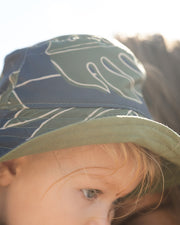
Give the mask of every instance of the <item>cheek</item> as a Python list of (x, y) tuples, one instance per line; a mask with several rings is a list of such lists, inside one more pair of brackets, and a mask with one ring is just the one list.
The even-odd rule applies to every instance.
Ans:
[(44, 197), (41, 202), (41, 211), (40, 213), (43, 218), (39, 218), (39, 224), (54, 225), (64, 224), (65, 225), (77, 225), (86, 224), (85, 222), (87, 219), (89, 211), (90, 206), (89, 202), (84, 201), (82, 194), (82, 192), (77, 188), (72, 185), (71, 182), (60, 182), (55, 185), (50, 189), (49, 190)]
[(13, 225), (33, 224), (32, 221), (36, 221), (38, 213), (39, 213), (40, 209), (41, 198), (43, 189), (38, 183), (33, 181), (31, 182), (27, 182), (27, 180), (24, 180), (24, 182), (18, 181), (12, 185), (8, 192), (7, 199), (7, 207), (6, 211), (7, 211), (8, 224)]
[[(35, 225), (44, 224), (49, 224), (47, 223), (42, 223), (41, 219), (43, 219), (43, 215), (47, 215), (48, 211), (42, 211), (45, 210), (42, 206), (42, 197), (52, 182), (57, 179), (57, 175), (56, 171), (51, 168), (51, 170), (45, 170), (41, 172), (41, 170), (37, 170), (38, 172), (25, 172), (20, 176), (17, 177), (14, 181), (9, 187), (7, 191), (6, 203), (5, 205), (6, 209), (5, 209), (7, 221), (7, 225), (20, 225), (31, 224)], [(49, 200), (48, 204), (50, 209), (56, 207), (56, 205), (49, 205), (54, 202)], [(37, 223), (38, 220), (41, 223)]]
[(78, 216), (80, 208), (78, 207), (79, 199), (75, 197), (74, 193), (66, 188), (66, 186), (60, 187), (58, 186), (60, 185), (56, 185), (45, 195), (41, 203), (41, 205), (42, 213), (46, 212), (43, 216), (43, 224), (47, 224), (48, 220), (50, 225), (68, 224), (67, 225), (73, 224), (74, 225), (79, 225), (81, 224), (78, 219)]
[(51, 186), (55, 180), (58, 180), (56, 175), (52, 177), (49, 173), (49, 179), (47, 176), (45, 177), (39, 174), (36, 178), (34, 175), (33, 179), (26, 174), (26, 177), (21, 177), (21, 179), (17, 179), (9, 189), (8, 192), (6, 204), (7, 220), (7, 225), (23, 225), (28, 224), (39, 225), (44, 224), (49, 225), (70, 224), (77, 225), (81, 224), (79, 220), (81, 215), (80, 211), (84, 208), (78, 204), (80, 199), (77, 190), (69, 190), (67, 186), (59, 183), (55, 185)]

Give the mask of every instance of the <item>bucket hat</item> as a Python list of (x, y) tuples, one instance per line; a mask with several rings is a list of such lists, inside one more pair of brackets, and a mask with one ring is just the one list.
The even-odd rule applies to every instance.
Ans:
[(150, 150), (167, 160), (171, 166), (171, 173), (176, 174), (174, 179), (176, 183), (180, 182), (180, 136), (171, 129), (164, 125), (153, 120), (144, 101), (141, 90), (145, 76), (145, 72), (143, 67), (130, 50), (118, 42), (91, 35), (66, 35), (42, 42), (33, 46), (15, 51), (5, 58), (5, 63), (0, 82), (0, 161), (8, 160), (26, 155), (72, 147), (93, 144), (127, 142), (132, 142)]

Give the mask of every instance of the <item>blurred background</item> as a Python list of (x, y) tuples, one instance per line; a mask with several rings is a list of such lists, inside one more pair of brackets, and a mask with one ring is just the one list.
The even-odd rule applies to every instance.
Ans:
[(178, 0), (165, 1), (161, 0), (153, 0), (149, 1), (139, 0), (93, 0), (89, 1), (85, 0), (33, 0), (29, 1), (21, 0), (8, 0), (1, 2), (0, 13), (0, 26), (1, 30), (0, 41), (0, 71), (2, 71), (4, 56), (16, 49), (26, 47), (56, 36), (75, 33), (92, 34), (108, 37), (112, 37), (119, 32), (121, 36), (141, 34), (152, 34), (156, 33), (161, 34), (168, 39), (173, 40), (180, 39), (180, 32), (179, 25), (180, 17)]

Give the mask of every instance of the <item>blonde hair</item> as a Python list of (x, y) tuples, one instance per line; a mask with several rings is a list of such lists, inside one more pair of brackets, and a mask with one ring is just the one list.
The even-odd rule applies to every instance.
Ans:
[[(100, 149), (104, 150), (113, 161), (113, 174), (131, 160), (137, 165), (135, 174), (134, 179), (132, 182), (141, 180), (137, 187), (132, 192), (116, 205), (120, 209), (127, 208), (127, 204), (129, 208), (128, 212), (122, 211), (117, 215), (115, 219), (123, 218), (135, 211), (137, 205), (141, 197), (145, 194), (151, 192), (158, 187), (159, 183), (159, 179), (161, 176), (163, 181), (162, 171), (161, 170), (159, 157), (154, 154), (146, 149), (143, 148), (135, 144), (131, 143), (112, 143), (108, 144), (104, 144), (90, 145), (98, 148), (96, 149)], [(44, 198), (48, 191), (56, 184), (67, 178), (68, 179), (73, 175), (80, 172), (84, 172), (88, 175), (86, 168), (79, 168), (64, 176), (57, 180), (52, 184), (48, 188), (43, 195), (42, 198)], [(51, 152), (60, 164), (61, 156), (61, 150)], [(85, 151), (84, 146), (70, 148), (74, 151), (78, 148), (82, 151)], [(122, 157), (119, 163), (119, 153)], [(112, 169), (110, 174), (108, 176), (112, 174)], [(133, 199), (133, 204), (131, 203)], [(66, 150), (68, 149), (63, 149)], [(97, 167), (98, 169), (98, 164)]]
[[(140, 146), (133, 143), (115, 143), (111, 144), (106, 144), (98, 146), (103, 149), (113, 158), (116, 163), (118, 163), (117, 151), (121, 151), (124, 160), (123, 164), (119, 165), (119, 167), (125, 165), (131, 157), (136, 163), (137, 167), (136, 173), (134, 177), (134, 181), (140, 178), (141, 180), (139, 184), (129, 195), (125, 197), (124, 201), (122, 199), (117, 206), (117, 212), (114, 218), (115, 222), (124, 218), (131, 214), (135, 211), (137, 206), (141, 199), (144, 195), (149, 193), (153, 193), (158, 190), (161, 190), (161, 196), (158, 203), (151, 210), (158, 208), (162, 200), (164, 191), (164, 178), (163, 173), (161, 167), (161, 158), (148, 150)], [(128, 208), (128, 211), (124, 210)]]
[[(122, 165), (121, 163), (121, 166), (125, 166), (123, 165), (128, 162), (131, 157), (136, 162), (137, 166), (136, 177), (135, 175), (134, 179), (141, 178), (141, 185), (142, 183), (141, 191), (141, 195), (151, 190), (152, 191), (157, 188), (158, 182), (157, 182), (160, 178), (164, 179), (162, 177), (162, 173), (160, 163), (160, 157), (154, 154), (148, 150), (140, 146), (133, 143), (114, 143), (110, 144), (104, 144), (98, 145), (98, 146), (106, 151), (118, 165), (119, 162), (118, 159), (117, 152), (121, 151), (122, 157), (123, 155), (124, 161)], [(120, 166), (117, 165), (119, 168)]]

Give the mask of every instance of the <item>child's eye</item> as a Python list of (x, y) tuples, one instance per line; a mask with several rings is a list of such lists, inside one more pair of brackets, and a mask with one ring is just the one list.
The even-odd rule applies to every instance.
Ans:
[(95, 189), (81, 189), (82, 192), (86, 199), (91, 200), (97, 199), (96, 198), (100, 195), (98, 194), (102, 194), (102, 191)]

